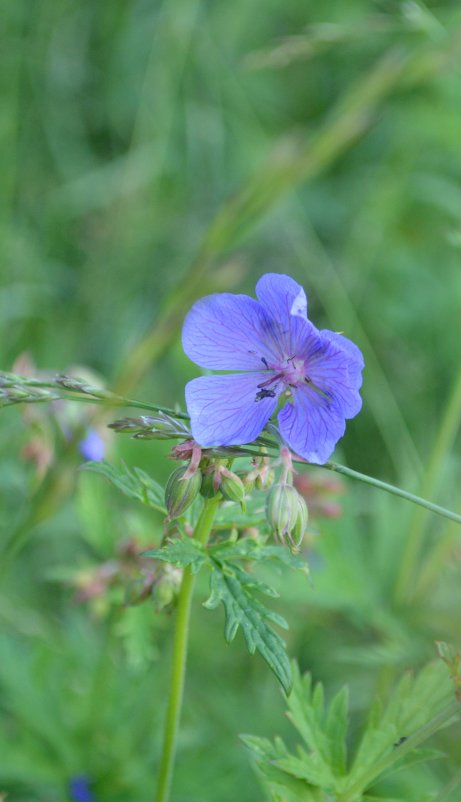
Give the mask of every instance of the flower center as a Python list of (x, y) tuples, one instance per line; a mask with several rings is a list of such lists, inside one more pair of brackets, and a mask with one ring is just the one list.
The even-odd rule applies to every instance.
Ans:
[(306, 369), (305, 362), (303, 359), (296, 357), (291, 357), (286, 359), (286, 364), (281, 370), (283, 382), (290, 386), (297, 386), (306, 380)]
[(306, 369), (305, 360), (294, 356), (292, 357), (287, 357), (281, 364), (269, 365), (266, 359), (262, 358), (263, 363), (268, 369), (272, 371), (272, 375), (266, 380), (257, 385), (258, 391), (256, 394), (255, 401), (259, 401), (265, 398), (271, 397), (275, 397), (279, 389), (280, 381), (287, 387), (296, 387), (305, 382), (310, 383), (310, 379), (306, 374)]

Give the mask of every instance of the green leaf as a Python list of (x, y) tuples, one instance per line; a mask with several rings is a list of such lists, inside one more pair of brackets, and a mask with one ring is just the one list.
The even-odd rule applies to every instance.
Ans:
[(270, 621), (287, 629), (287, 624), (282, 617), (266, 608), (254, 595), (256, 591), (274, 595), (274, 591), (266, 585), (260, 582), (237, 566), (227, 563), (223, 565), (214, 559), (210, 583), (211, 593), (204, 606), (210, 609), (216, 608), (222, 601), (225, 612), (225, 639), (229, 642), (234, 638), (240, 625), (243, 632), (249, 652), (252, 654), (257, 650), (277, 677), (287, 694), (290, 692), (292, 683), (290, 663), (286, 653), (284, 640), (266, 623)]
[[(353, 764), (350, 771), (348, 785), (356, 785), (365, 775), (369, 786), (370, 769), (380, 760), (388, 755), (394, 758), (391, 763), (398, 763), (406, 753), (401, 753), (402, 746), (396, 746), (402, 738), (407, 739), (421, 728), (439, 711), (450, 702), (453, 695), (452, 688), (445, 665), (440, 661), (430, 663), (415, 676), (407, 672), (396, 687), (387, 705), (379, 716), (375, 711), (365, 730), (358, 746)], [(377, 771), (376, 778), (383, 772)], [(424, 704), (420, 703), (423, 698)]]
[(281, 738), (276, 738), (273, 743), (267, 739), (248, 735), (241, 735), (240, 738), (255, 756), (259, 771), (273, 793), (273, 799), (288, 802), (322, 802), (323, 798), (319, 793), (319, 789), (312, 786), (302, 779), (285, 772), (276, 765), (277, 762), (289, 757), (287, 749)]
[(315, 753), (309, 754), (300, 748), (298, 748), (298, 756), (290, 755), (273, 761), (273, 765), (282, 770), (291, 776), (299, 779), (303, 779), (310, 784), (321, 788), (327, 792), (334, 792), (335, 788), (335, 779), (329, 766), (320, 759), (316, 759)]
[(273, 794), (274, 802), (324, 802), (325, 796), (320, 789), (309, 785), (306, 781), (294, 777), (282, 771), (275, 766), (270, 764), (264, 764), (258, 766), (260, 772)]
[(330, 705), (325, 725), (325, 731), (329, 740), (330, 746), (330, 750), (331, 766), (335, 775), (340, 776), (346, 774), (347, 762), (347, 753), (346, 744), (348, 724), (349, 695), (348, 689), (345, 685), (335, 696)]
[(84, 465), (82, 469), (105, 476), (110, 482), (127, 496), (133, 498), (150, 507), (166, 515), (166, 510), (164, 502), (164, 491), (160, 484), (158, 483), (142, 470), (138, 468), (129, 469), (123, 462), (119, 468), (104, 461), (99, 461), (95, 462), (89, 462)]
[[(283, 765), (285, 769), (292, 772), (297, 776), (303, 776), (313, 782), (317, 782), (324, 787), (333, 788), (335, 783), (335, 775), (344, 773), (345, 739), (347, 724), (347, 700), (342, 689), (334, 699), (327, 714), (325, 710), (323, 687), (319, 682), (314, 688), (310, 675), (300, 676), (299, 671), (294, 664), (293, 668), (295, 680), (292, 694), (288, 702), (289, 710), (288, 716), (300, 734), (309, 750), (309, 754), (299, 750), (304, 764), (303, 770), (298, 761)], [(332, 738), (331, 730), (335, 717), (340, 724), (340, 731)], [(335, 770), (339, 762), (340, 771)], [(341, 745), (335, 742), (341, 740)]]
[(159, 549), (151, 550), (142, 553), (144, 557), (150, 557), (161, 560), (182, 568), (191, 566), (193, 573), (197, 573), (205, 562), (209, 560), (204, 548), (201, 544), (191, 538), (176, 538), (170, 540), (163, 546)]
[[(312, 799), (322, 800), (338, 797), (348, 802), (356, 802), (360, 799), (384, 799), (384, 797), (373, 797), (375, 781), (392, 772), (393, 776), (399, 771), (441, 756), (437, 751), (418, 748), (419, 744), (430, 735), (453, 720), (456, 710), (451, 683), (444, 665), (440, 662), (432, 662), (417, 675), (406, 674), (397, 685), (388, 703), (383, 707), (377, 699), (373, 704), (351, 768), (347, 771), (346, 750), (348, 722), (348, 694), (345, 688), (340, 690), (326, 706), (321, 683), (314, 686), (309, 674), (302, 676), (294, 663), (293, 668), (293, 689), (288, 701), (290, 719), (302, 738), (304, 745), (298, 746), (295, 754), (289, 752), (279, 738), (274, 742), (245, 735), (244, 742), (255, 753), (259, 769), (271, 788), (281, 794), (280, 799), (290, 799), (290, 782), (305, 783), (298, 788), (308, 791)], [(366, 794), (367, 788), (373, 789), (371, 794)]]

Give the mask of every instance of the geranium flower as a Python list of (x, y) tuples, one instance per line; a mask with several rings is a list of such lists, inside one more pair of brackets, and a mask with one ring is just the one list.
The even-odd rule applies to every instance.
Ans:
[(278, 423), (282, 437), (291, 449), (309, 462), (321, 464), (327, 461), (345, 430), (345, 420), (354, 417), (362, 407), (359, 389), (362, 382), (363, 356), (358, 347), (343, 335), (327, 330), (319, 330), (307, 319), (307, 300), (303, 288), (287, 275), (269, 273), (263, 276), (256, 285), (257, 300), (245, 295), (222, 293), (207, 296), (195, 303), (185, 319), (183, 330), (183, 348), (190, 359), (205, 369), (243, 372), (230, 374), (205, 376), (191, 380), (186, 387), (186, 400), (194, 440), (203, 447), (247, 444), (256, 439), (281, 401), (285, 403), (278, 413)]

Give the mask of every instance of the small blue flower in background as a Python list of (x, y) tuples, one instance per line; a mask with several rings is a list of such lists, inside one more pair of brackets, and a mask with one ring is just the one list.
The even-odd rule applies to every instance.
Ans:
[(83, 775), (72, 777), (69, 782), (69, 791), (72, 802), (95, 802), (95, 798), (90, 788), (89, 781), (87, 777)]
[(328, 330), (319, 330), (307, 319), (307, 300), (303, 288), (287, 275), (269, 273), (263, 276), (256, 285), (257, 300), (245, 295), (222, 293), (207, 296), (196, 302), (186, 317), (183, 329), (183, 348), (190, 359), (206, 369), (246, 371), (241, 373), (198, 377), (186, 385), (186, 399), (193, 437), (200, 446), (241, 445), (253, 441), (261, 432), (282, 399), (288, 401), (277, 414), (281, 435), (292, 450), (309, 462), (321, 464), (327, 461), (345, 430), (345, 420), (354, 417), (361, 409), (360, 389), (362, 382), (363, 356), (358, 347), (346, 337)]
[(94, 429), (90, 428), (87, 432), (85, 438), (79, 442), (79, 450), (84, 459), (92, 461), (100, 461), (104, 459), (105, 453), (105, 444), (103, 439), (99, 433)]

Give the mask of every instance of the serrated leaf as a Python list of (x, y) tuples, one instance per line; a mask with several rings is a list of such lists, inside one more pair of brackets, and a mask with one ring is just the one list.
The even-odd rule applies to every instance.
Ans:
[(289, 717), (308, 747), (316, 755), (316, 759), (321, 759), (325, 766), (329, 766), (331, 760), (329, 739), (324, 728), (324, 707), (323, 688), (320, 682), (313, 688), (311, 677), (307, 674), (301, 677), (296, 669), (296, 676), (292, 694), (289, 701)]
[(326, 720), (325, 730), (330, 743), (330, 747), (331, 765), (334, 773), (339, 776), (345, 775), (347, 766), (347, 751), (346, 747), (348, 723), (349, 696), (348, 689), (345, 685), (335, 696), (330, 704)]
[(225, 612), (225, 639), (229, 642), (234, 638), (240, 625), (244, 635), (248, 650), (252, 654), (257, 650), (274, 673), (288, 694), (291, 689), (291, 670), (283, 639), (267, 624), (268, 619), (280, 626), (287, 626), (283, 618), (265, 607), (254, 595), (255, 590), (267, 592), (267, 587), (253, 578), (239, 567), (228, 564), (224, 567), (214, 559), (210, 582), (211, 594), (205, 605), (209, 609), (216, 608), (222, 601)]
[(161, 549), (150, 550), (142, 553), (144, 557), (150, 557), (170, 563), (175, 566), (183, 568), (191, 566), (193, 573), (197, 573), (205, 562), (209, 559), (203, 546), (199, 543), (191, 538), (177, 538), (169, 540)]
[(249, 748), (257, 757), (262, 758), (272, 759), (274, 752), (274, 744), (267, 738), (245, 734), (240, 734), (240, 738), (247, 748)]
[(273, 765), (290, 775), (298, 779), (303, 779), (310, 784), (321, 788), (327, 792), (334, 792), (335, 788), (335, 780), (331, 770), (322, 760), (318, 760), (315, 753), (308, 754), (304, 751), (298, 748), (299, 756), (291, 755), (278, 759), (272, 761)]
[(347, 772), (345, 747), (347, 735), (347, 690), (341, 689), (329, 705), (325, 705), (323, 689), (320, 683), (313, 687), (309, 674), (301, 676), (297, 667), (293, 665), (293, 690), (288, 702), (290, 719), (302, 737), (308, 749), (298, 747), (296, 755), (289, 753), (283, 743), (279, 746), (264, 739), (252, 739), (246, 735), (245, 742), (256, 753), (259, 767), (273, 789), (281, 789), (280, 802), (291, 798), (283, 789), (290, 776), (294, 782), (304, 782), (315, 800), (339, 798), (351, 801), (361, 799), (378, 802), (403, 802), (403, 800), (375, 796), (365, 791), (378, 779), (440, 756), (437, 751), (418, 748), (418, 744), (436, 730), (426, 726), (442, 713), (438, 727), (443, 727), (457, 714), (450, 679), (441, 663), (430, 663), (416, 677), (406, 674), (397, 685), (386, 706), (374, 702), (351, 769)]
[(137, 467), (130, 469), (123, 463), (119, 466), (115, 466), (105, 461), (99, 461), (95, 462), (87, 462), (81, 469), (99, 474), (106, 478), (126, 496), (133, 498), (150, 507), (166, 515), (166, 510), (164, 502), (164, 491), (160, 484), (142, 470)]
[(271, 790), (283, 796), (273, 798), (282, 799), (286, 802), (316, 802), (321, 798), (318, 794), (320, 790), (310, 786), (303, 780), (284, 771), (276, 765), (277, 761), (290, 757), (287, 749), (282, 739), (278, 737), (272, 743), (269, 739), (248, 735), (240, 735), (241, 739), (245, 745), (254, 755), (261, 774), (267, 781)]
[[(270, 789), (274, 795), (273, 799), (282, 802), (323, 802), (325, 796), (320, 788), (311, 786), (303, 780), (287, 774), (273, 765), (269, 764), (260, 764), (258, 767), (261, 774), (268, 784)], [(280, 796), (275, 796), (275, 794), (280, 794)]]

